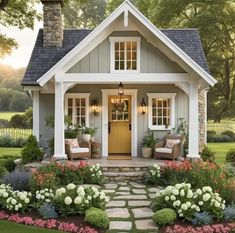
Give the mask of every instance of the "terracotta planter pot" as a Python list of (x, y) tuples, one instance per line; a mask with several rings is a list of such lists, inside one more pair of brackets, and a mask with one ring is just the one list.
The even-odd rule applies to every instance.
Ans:
[(152, 148), (148, 148), (144, 147), (142, 149), (142, 157), (145, 158), (151, 158), (152, 156)]

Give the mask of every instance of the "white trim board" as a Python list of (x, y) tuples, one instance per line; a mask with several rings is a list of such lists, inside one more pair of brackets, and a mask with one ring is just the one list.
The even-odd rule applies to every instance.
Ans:
[[(108, 97), (111, 95), (117, 95), (117, 89), (102, 89), (102, 117), (102, 155), (105, 157), (109, 156), (108, 155)], [(137, 157), (137, 116), (138, 112), (137, 103), (137, 94), (138, 90), (136, 89), (124, 89), (125, 95), (130, 95), (132, 104), (131, 103), (132, 108), (131, 110), (132, 118), (131, 122), (132, 126), (131, 141), (131, 153), (132, 157)]]
[(108, 36), (115, 28), (115, 20), (122, 14), (127, 11), (132, 15), (143, 25), (167, 48), (182, 61), (191, 68), (193, 72), (198, 75), (207, 82), (211, 86), (215, 85), (217, 81), (213, 77), (194, 61), (181, 49), (174, 43), (162, 32), (158, 29), (135, 7), (127, 0), (126, 0), (111, 14), (84, 39), (67, 54), (56, 64), (37, 81), (41, 86), (45, 85), (57, 72), (62, 72), (64, 73), (72, 67), (72, 66), (83, 58)]

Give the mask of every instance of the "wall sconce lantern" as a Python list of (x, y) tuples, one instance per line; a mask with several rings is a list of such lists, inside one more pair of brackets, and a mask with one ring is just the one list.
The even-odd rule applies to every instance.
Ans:
[(144, 115), (146, 112), (146, 104), (144, 99), (143, 97), (141, 104), (141, 113)]
[(121, 81), (120, 84), (118, 86), (118, 95), (120, 96), (124, 95), (124, 86)]
[(97, 100), (93, 100), (92, 103), (92, 108), (94, 116), (99, 116), (100, 110), (99, 112), (99, 108), (98, 101)]

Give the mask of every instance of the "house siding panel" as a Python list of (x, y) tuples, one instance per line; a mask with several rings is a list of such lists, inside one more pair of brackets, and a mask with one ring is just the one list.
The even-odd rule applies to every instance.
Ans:
[[(132, 32), (126, 31), (128, 32), (114, 32), (109, 36), (113, 37), (117, 36), (118, 37), (128, 37), (132, 36), (134, 37), (138, 36), (141, 37), (141, 47), (140, 73), (179, 73), (186, 72), (182, 68), (163, 54), (159, 49), (154, 47), (152, 44), (148, 43), (146, 39), (137, 32)], [(110, 73), (110, 43), (108, 37), (100, 44), (90, 53), (84, 58), (72, 67), (67, 73)]]

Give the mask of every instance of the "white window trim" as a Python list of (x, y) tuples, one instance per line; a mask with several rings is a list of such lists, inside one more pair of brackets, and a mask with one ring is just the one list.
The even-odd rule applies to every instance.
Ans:
[(86, 125), (88, 128), (89, 126), (89, 110), (90, 112), (89, 99), (90, 93), (66, 93), (65, 96), (65, 115), (68, 115), (68, 99), (71, 98), (85, 98), (86, 109), (85, 109)]
[[(109, 37), (110, 45), (110, 72), (113, 73), (140, 73), (140, 47), (141, 37)], [(137, 42), (137, 61), (136, 66), (137, 64), (137, 70), (115, 70), (115, 64), (114, 66), (115, 60), (115, 42), (130, 42), (128, 41), (133, 41)], [(126, 58), (125, 61), (126, 63)]]
[[(175, 107), (176, 100), (175, 102), (176, 93), (147, 93), (148, 99), (148, 128), (151, 130), (168, 130), (168, 131), (175, 127), (175, 111), (176, 105)], [(165, 126), (158, 126), (152, 125), (152, 99), (154, 98), (171, 99), (170, 104), (170, 124), (167, 129)]]

